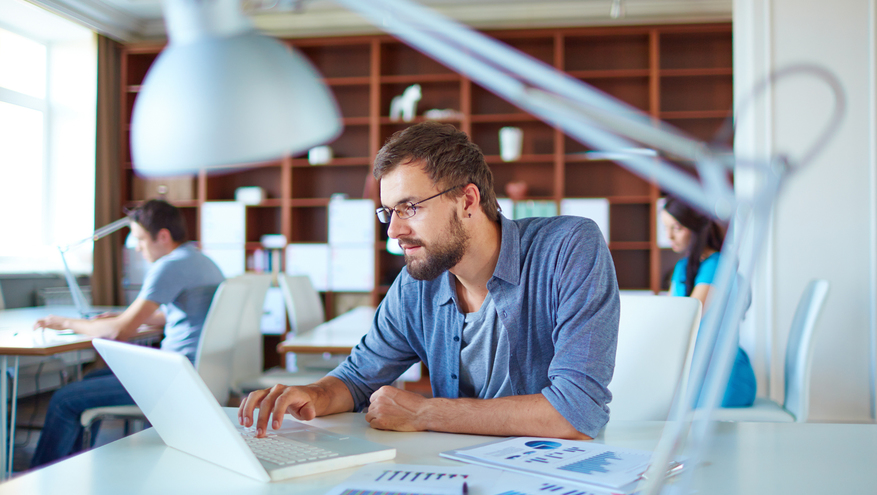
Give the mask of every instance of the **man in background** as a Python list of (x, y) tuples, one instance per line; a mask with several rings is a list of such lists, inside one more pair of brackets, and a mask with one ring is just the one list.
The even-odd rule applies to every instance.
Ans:
[[(137, 249), (150, 264), (140, 292), (134, 302), (121, 313), (89, 320), (69, 318), (51, 315), (36, 322), (33, 328), (68, 329), (84, 335), (123, 341), (130, 340), (142, 324), (164, 327), (164, 337), (161, 343), (161, 350), (183, 354), (193, 363), (202, 328), (215, 292), (224, 279), (219, 267), (187, 241), (185, 223), (178, 209), (163, 200), (149, 200), (129, 214), (131, 221), (131, 235), (137, 240)], [(134, 404), (133, 400), (109, 368), (88, 373), (82, 381), (72, 383), (55, 392), (49, 404), (44, 426), (31, 464), (32, 468), (52, 462), (91, 446), (81, 446), (82, 432), (80, 417), (83, 411), (91, 408)]]

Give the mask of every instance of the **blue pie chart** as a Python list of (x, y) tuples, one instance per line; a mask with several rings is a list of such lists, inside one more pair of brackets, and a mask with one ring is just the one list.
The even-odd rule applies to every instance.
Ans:
[(549, 449), (555, 449), (561, 447), (561, 443), (550, 441), (539, 440), (535, 441), (526, 442), (525, 445), (531, 448), (544, 450)]

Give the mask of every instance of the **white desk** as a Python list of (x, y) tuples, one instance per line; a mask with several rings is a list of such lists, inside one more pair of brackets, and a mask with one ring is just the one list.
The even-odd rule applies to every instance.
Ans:
[[(91, 337), (76, 334), (72, 335), (60, 335), (53, 330), (39, 331), (32, 330), (34, 324), (38, 319), (51, 314), (76, 318), (80, 315), (74, 306), (43, 306), (37, 307), (11, 309), (0, 311), (0, 378), (0, 445), (0, 480), (4, 480), (11, 471), (14, 441), (8, 441), (8, 452), (5, 447), (9, 436), (14, 436), (14, 426), (16, 417), (18, 370), (22, 356), (49, 356), (72, 351), (79, 351), (92, 348)], [(136, 340), (159, 338), (163, 329), (159, 327), (141, 327)], [(11, 406), (7, 413), (7, 401), (10, 395), (7, 390), (7, 371), (10, 367), (9, 357), (12, 358), (12, 377)], [(96, 310), (103, 311), (123, 310), (125, 307), (97, 307)]]
[(368, 331), (374, 318), (375, 308), (365, 306), (354, 309), (316, 327), (312, 331), (291, 337), (279, 344), (277, 348), (278, 352), (315, 353), (349, 354), (352, 348), (356, 346)]
[[(877, 486), (877, 424), (722, 423), (702, 466), (696, 472), (694, 489), (701, 495), (764, 494), (793, 493), (797, 495), (836, 493), (875, 493)], [(0, 494), (105, 494), (136, 493), (168, 495), (201, 493), (258, 494), (322, 494), (354, 472), (357, 467), (275, 483), (260, 483), (165, 446), (154, 431), (149, 429), (45, 468), (22, 475), (0, 486)], [(359, 436), (397, 448), (396, 464), (462, 465), (437, 456), (439, 452), (489, 441), (496, 438), (471, 435), (387, 432), (369, 429), (362, 414), (347, 413), (314, 420), (313, 424), (340, 433)], [(619, 447), (653, 449), (661, 432), (662, 422), (619, 422), (610, 423), (596, 441)], [(228, 408), (229, 415), (233, 417), (237, 410)]]

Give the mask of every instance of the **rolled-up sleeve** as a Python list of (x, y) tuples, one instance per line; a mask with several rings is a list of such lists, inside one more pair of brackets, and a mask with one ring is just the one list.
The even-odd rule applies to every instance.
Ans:
[(614, 266), (607, 246), (591, 222), (584, 228), (577, 231), (564, 242), (556, 266), (556, 281), (557, 307), (555, 323), (552, 333), (554, 352), (548, 371), (551, 384), (543, 389), (542, 393), (555, 409), (579, 431), (592, 437), (596, 436), (609, 419), (609, 409), (606, 404), (612, 399), (608, 387), (613, 375), (620, 313), (620, 303)]

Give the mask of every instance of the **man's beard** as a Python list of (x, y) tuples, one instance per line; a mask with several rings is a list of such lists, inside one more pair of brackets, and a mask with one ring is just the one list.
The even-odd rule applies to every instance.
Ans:
[(405, 260), (409, 275), (418, 280), (433, 280), (446, 271), (457, 265), (462, 259), (468, 246), (469, 238), (455, 210), (451, 222), (447, 242), (430, 246), (424, 246), (416, 241), (400, 238), (398, 239), (408, 245), (420, 245), (427, 256), (421, 260), (405, 255)]

